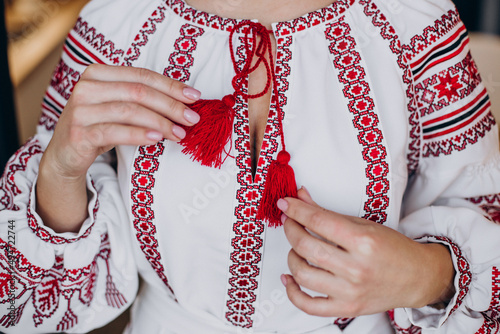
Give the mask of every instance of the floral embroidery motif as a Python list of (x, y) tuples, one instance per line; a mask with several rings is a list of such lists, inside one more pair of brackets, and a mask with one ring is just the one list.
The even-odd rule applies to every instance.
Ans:
[[(63, 317), (56, 327), (56, 331), (65, 331), (74, 327), (78, 322), (78, 316), (71, 310), (71, 302), (79, 302), (86, 306), (90, 306), (94, 296), (98, 272), (97, 262), (99, 258), (105, 261), (108, 272), (107, 274), (108, 284), (105, 293), (109, 306), (120, 308), (127, 303), (126, 299), (116, 288), (112, 280), (109, 268), (109, 256), (111, 252), (108, 235), (102, 234), (99, 252), (90, 265), (79, 269), (64, 269), (64, 257), (57, 256), (53, 267), (47, 270), (31, 264), (19, 251), (0, 239), (0, 267), (2, 267), (2, 273), (13, 273), (0, 275), (0, 303), (7, 303), (9, 297), (7, 292), (10, 288), (11, 274), (15, 275), (16, 284), (14, 289), (18, 291), (15, 298), (20, 301), (27, 295), (27, 299), (18, 306), (14, 318), (9, 314), (4, 315), (0, 320), (1, 325), (7, 328), (17, 325), (27, 304), (31, 299), (34, 309), (33, 319), (35, 327), (39, 327), (47, 319), (51, 318), (62, 305), (63, 300), (67, 300), (67, 309)], [(8, 254), (15, 254), (17, 262), (9, 262)]]
[(476, 65), (469, 53), (464, 60), (453, 66), (418, 83), (415, 87), (416, 99), (421, 116), (429, 115), (444, 108), (457, 101), (462, 100), (473, 93), (476, 88), (482, 82)]

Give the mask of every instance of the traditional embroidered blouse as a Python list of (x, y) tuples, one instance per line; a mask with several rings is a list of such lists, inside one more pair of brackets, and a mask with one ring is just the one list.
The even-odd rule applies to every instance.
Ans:
[[(36, 212), (35, 187), (39, 162), (67, 100), (85, 67), (92, 63), (145, 67), (198, 88), (205, 98), (219, 98), (232, 92), (231, 81), (234, 71), (229, 50), (229, 34), (237, 22), (195, 10), (181, 0), (99, 0), (89, 3), (65, 42), (63, 53), (45, 97), (37, 133), (11, 158), (0, 181), (0, 303), (0, 330), (7, 333), (85, 332), (108, 323), (135, 301), (127, 333), (341, 333), (400, 333), (497, 333), (500, 329), (500, 175), (497, 130), (486, 91), (469, 52), (467, 33), (451, 0), (340, 0), (329, 6), (290, 21), (272, 24), (277, 43), (276, 70), (278, 85), (274, 88), (269, 117), (255, 176), (251, 172), (248, 112), (248, 101), (239, 97), (234, 108), (236, 114), (229, 157), (220, 170), (202, 166), (181, 153), (182, 147), (167, 140), (145, 147), (117, 146), (117, 172), (109, 153), (98, 158), (88, 172), (87, 185), (92, 194), (88, 209), (89, 216), (78, 233), (56, 233), (44, 225)], [(279, 275), (288, 272), (287, 257), (290, 247), (282, 228), (270, 228), (255, 217), (270, 162), (279, 150), (277, 103), (283, 111), (287, 147), (299, 186), (306, 185), (320, 206), (345, 214), (363, 217), (398, 230), (419, 242), (442, 243), (450, 248), (456, 270), (455, 295), (446, 308), (397, 309), (387, 313), (350, 319), (321, 318), (307, 315), (290, 304)], [(243, 63), (243, 32), (235, 31), (236, 61)], [(144, 284), (137, 296), (138, 273), (144, 278)]]

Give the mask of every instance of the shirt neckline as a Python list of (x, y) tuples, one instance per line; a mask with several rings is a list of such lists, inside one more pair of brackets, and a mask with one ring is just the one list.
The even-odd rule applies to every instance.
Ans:
[[(316, 26), (323, 23), (334, 19), (342, 15), (354, 4), (355, 0), (338, 0), (330, 5), (308, 13), (300, 17), (287, 21), (273, 23), (272, 26), (276, 36), (285, 36), (300, 32)], [(235, 25), (246, 20), (240, 19), (224, 18), (215, 14), (211, 14), (194, 8), (189, 5), (183, 0), (164, 0), (167, 6), (177, 15), (183, 19), (192, 23), (203, 26), (219, 30), (230, 32)]]

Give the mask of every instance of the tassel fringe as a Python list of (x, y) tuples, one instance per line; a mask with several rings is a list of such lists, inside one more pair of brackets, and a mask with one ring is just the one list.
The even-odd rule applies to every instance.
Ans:
[(194, 161), (198, 161), (204, 166), (220, 168), (229, 154), (225, 149), (226, 145), (230, 142), (233, 127), (234, 115), (233, 107), (235, 103), (235, 99), (233, 95), (227, 95), (222, 100), (200, 100), (188, 106), (200, 115), (200, 122), (191, 127), (183, 127), (186, 131), (186, 137), (179, 142), (184, 148), (181, 152), (191, 156)]
[(263, 195), (259, 207), (257, 215), (257, 219), (261, 220), (268, 221), (270, 227), (277, 227), (282, 226), (281, 217), (282, 213), (277, 206), (277, 201), (282, 198), (289, 197), (297, 197), (297, 189), (294, 172), (291, 166), (289, 165), (290, 157), (289, 153), (283, 150), (278, 155), (276, 160), (272, 162), (268, 169), (267, 178)]

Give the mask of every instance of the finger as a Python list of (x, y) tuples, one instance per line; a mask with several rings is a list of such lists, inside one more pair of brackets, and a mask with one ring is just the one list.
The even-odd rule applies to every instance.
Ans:
[(332, 316), (330, 311), (329, 298), (325, 297), (312, 297), (301, 290), (300, 286), (298, 285), (292, 277), (288, 275), (284, 275), (283, 278), (286, 283), (286, 289), (287, 295), (290, 301), (297, 307), (306, 313), (310, 315), (320, 316), (325, 317)]
[(175, 99), (155, 89), (140, 83), (118, 82), (81, 81), (74, 89), (71, 101), (79, 105), (99, 104), (111, 102), (127, 102), (139, 104), (177, 123), (189, 126), (195, 124), (199, 119), (199, 115)]
[(332, 273), (317, 267), (311, 266), (305, 259), (300, 256), (293, 249), (289, 252), (288, 259), (288, 265), (295, 281), (301, 286), (314, 291), (325, 294), (330, 296), (334, 290), (334, 288), (337, 284), (338, 279)]
[(349, 260), (349, 254), (345, 251), (337, 247), (319, 239), (313, 236), (309, 233), (299, 224), (292, 219), (288, 218), (285, 222), (284, 228), (285, 234), (294, 251), (300, 256), (311, 263), (333, 274), (338, 274), (337, 271), (342, 272), (338, 268), (343, 268)]
[(177, 80), (174, 80), (165, 76), (150, 70), (142, 68), (115, 66), (96, 64), (92, 64), (83, 73), (82, 78), (91, 80), (113, 82), (120, 82), (141, 83), (149, 86), (184, 103), (192, 103), (200, 99), (201, 93), (197, 90)]
[(140, 127), (154, 130), (162, 134), (162, 138), (166, 138), (175, 141), (183, 138), (184, 129), (176, 125), (166, 118), (138, 104), (125, 102), (108, 102), (108, 103), (86, 106), (81, 106), (77, 114), (75, 112), (75, 124), (85, 126), (90, 126), (99, 123), (113, 123)]
[[(117, 145), (132, 145), (137, 146), (154, 144), (162, 139), (162, 135), (154, 131), (144, 128), (111, 123), (99, 123), (86, 128), (83, 135), (83, 139), (79, 140), (79, 148), (84, 149), (103, 147), (113, 147)], [(157, 134), (152, 137), (151, 134)]]
[(349, 242), (356, 234), (360, 229), (359, 224), (340, 214), (326, 210), (320, 207), (316, 207), (299, 199), (290, 198), (280, 199), (277, 204), (280, 209), (284, 212), (286, 216), (291, 218), (314, 233), (348, 250), (349, 250)]

